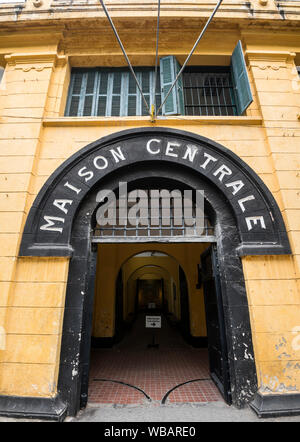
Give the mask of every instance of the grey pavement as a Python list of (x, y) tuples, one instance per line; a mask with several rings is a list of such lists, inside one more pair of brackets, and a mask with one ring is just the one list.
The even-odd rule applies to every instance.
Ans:
[[(241, 409), (230, 406), (221, 401), (219, 402), (210, 402), (198, 404), (181, 404), (163, 405), (154, 403), (142, 405), (89, 405), (78, 413), (76, 417), (67, 417), (64, 422), (66, 423), (73, 422), (141, 422), (179, 422), (191, 423), (194, 422), (300, 422), (300, 416), (291, 416), (272, 418), (258, 418), (256, 414), (248, 407)], [(17, 419), (0, 417), (0, 423), (5, 422), (42, 422), (41, 420), (25, 419)]]
[(153, 404), (147, 404), (142, 406), (124, 405), (107, 405), (95, 406), (89, 405), (86, 409), (81, 411), (75, 418), (67, 418), (64, 422), (300, 422), (300, 416), (293, 416), (277, 418), (258, 418), (256, 414), (248, 407), (241, 409), (230, 406), (221, 401), (219, 402), (210, 402), (198, 404), (159, 405)]

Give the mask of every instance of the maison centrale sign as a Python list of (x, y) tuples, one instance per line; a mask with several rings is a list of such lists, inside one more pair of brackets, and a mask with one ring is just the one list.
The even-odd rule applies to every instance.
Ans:
[[(166, 167), (173, 178), (180, 182), (181, 178), (180, 168), (191, 169), (217, 189), (225, 204), (230, 206), (235, 216), (239, 231), (247, 242), (259, 243), (278, 244), (278, 236), (276, 230), (278, 211), (276, 204), (270, 193), (251, 169), (228, 150), (219, 145), (213, 146), (203, 142), (159, 133), (130, 137), (130, 131), (126, 131), (129, 136), (120, 137), (112, 136), (111, 143), (99, 141), (84, 148), (64, 163), (49, 179), (37, 197), (29, 214), (24, 233), (24, 246), (21, 246), (21, 252), (25, 253), (25, 248), (48, 244), (62, 245), (69, 242), (73, 222), (78, 208), (88, 194), (98, 188), (108, 191), (116, 190), (105, 186), (105, 180), (112, 174), (120, 174), (119, 182), (130, 182), (134, 177), (135, 170), (138, 178), (142, 177), (139, 171), (142, 165), (144, 180), (151, 176), (159, 179), (163, 177), (161, 166)], [(130, 197), (132, 202), (133, 193), (126, 190), (122, 196), (123, 200)], [(279, 231), (285, 231), (280, 217)], [(130, 169), (130, 179), (126, 180), (126, 171)], [(95, 197), (95, 210), (100, 203)], [(186, 182), (183, 187), (191, 190)], [(193, 191), (202, 192), (201, 187)]]

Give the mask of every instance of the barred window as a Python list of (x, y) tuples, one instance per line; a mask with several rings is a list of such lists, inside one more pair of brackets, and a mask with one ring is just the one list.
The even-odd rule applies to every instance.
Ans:
[(234, 91), (230, 70), (227, 68), (212, 67), (206, 68), (192, 67), (187, 69), (183, 75), (184, 101), (185, 111), (185, 115), (195, 115), (218, 116), (237, 115), (237, 111), (235, 102)]
[[(161, 57), (156, 82), (156, 90), (154, 95), (155, 81), (155, 72), (153, 67), (134, 68), (137, 79), (149, 108), (155, 103), (157, 110), (163, 102), (162, 115), (217, 116), (223, 116), (242, 115), (253, 100), (241, 43), (239, 41), (232, 54), (230, 67), (202, 67), (196, 66), (186, 68), (167, 97), (169, 90), (181, 68), (176, 58), (172, 55)], [(133, 76), (128, 68), (77, 68), (72, 70), (68, 99), (65, 114), (67, 116), (100, 116), (111, 117), (148, 115), (148, 109), (138, 88)]]
[[(144, 116), (149, 114), (133, 77), (129, 70), (100, 68), (98, 69), (73, 69), (69, 97), (66, 112), (66, 116)], [(184, 107), (179, 114), (199, 116), (208, 116), (237, 115), (233, 86), (230, 72), (228, 68), (206, 68), (192, 67), (183, 72), (181, 88), (183, 92), (183, 99)], [(154, 81), (154, 68), (144, 68), (135, 72), (149, 108), (152, 104)], [(156, 109), (160, 106), (162, 98), (160, 84), (160, 77), (158, 74), (156, 93)], [(173, 102), (167, 100), (165, 112), (171, 108)], [(167, 94), (167, 88), (163, 91)]]

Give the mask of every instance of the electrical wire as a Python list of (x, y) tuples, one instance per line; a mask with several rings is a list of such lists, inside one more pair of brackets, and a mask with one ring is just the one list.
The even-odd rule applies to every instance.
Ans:
[(153, 112), (151, 112), (152, 116), (152, 119), (156, 113), (156, 93), (157, 81), (158, 61), (158, 56), (159, 36), (159, 32), (160, 12), (160, 0), (158, 0), (158, 11), (157, 20), (156, 39), (156, 48), (155, 67), (154, 80), (153, 95), (154, 93), (153, 102)]
[(183, 71), (185, 67), (203, 36), (208, 26), (219, 8), (223, 0), (219, 0), (219, 1), (211, 15), (207, 21), (193, 47), (185, 61), (177, 75), (167, 94), (164, 99), (155, 115), (156, 116), (157, 116), (165, 103), (174, 87)]
[(152, 117), (151, 115), (151, 111), (148, 104), (142, 91), (142, 89), (138, 81), (132, 66), (126, 52), (121, 40), (116, 29), (107, 9), (105, 5), (103, 0), (99, 0), (105, 13), (116, 37), (120, 47), (126, 60), (130, 70), (134, 78), (143, 100), (148, 111), (150, 116)]
[(109, 382), (116, 383), (130, 387), (135, 389), (142, 393), (147, 399), (147, 400), (151, 401), (151, 398), (140, 388), (128, 383), (126, 383), (122, 381), (107, 379), (102, 379), (94, 378), (93, 381), (100, 382)]
[(189, 383), (201, 381), (211, 381), (211, 378), (200, 378), (198, 379), (190, 380), (179, 384), (174, 387), (167, 392), (164, 396), (161, 402), (162, 405), (164, 405), (169, 395), (176, 389), (180, 387)]

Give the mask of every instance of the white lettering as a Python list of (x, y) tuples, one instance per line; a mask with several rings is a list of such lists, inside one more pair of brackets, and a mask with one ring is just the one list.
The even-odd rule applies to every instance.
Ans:
[(240, 180), (235, 181), (230, 183), (225, 184), (226, 187), (232, 187), (233, 189), (232, 194), (234, 195), (239, 192), (244, 185), (244, 183)]
[(154, 155), (160, 153), (160, 149), (159, 148), (155, 151), (151, 150), (151, 146), (150, 145), (152, 142), (161, 143), (161, 140), (156, 139), (152, 139), (147, 142), (147, 150), (149, 153)]
[[(94, 165), (97, 169), (101, 170), (105, 169), (108, 165), (108, 161), (102, 156), (97, 156), (96, 158), (95, 156), (93, 163)], [(103, 161), (104, 164), (101, 167), (98, 163), (99, 160)]]
[(53, 203), (53, 205), (60, 209), (61, 210), (66, 214), (68, 213), (68, 209), (65, 207), (67, 203), (71, 205), (73, 202), (73, 200), (63, 199), (55, 199)]
[(245, 219), (247, 224), (248, 230), (248, 231), (252, 230), (252, 223), (251, 225), (252, 221), (254, 225), (257, 225), (259, 220), (260, 223), (262, 228), (265, 229), (266, 229), (264, 218), (263, 216), (255, 216), (253, 217), (246, 217)]
[(192, 145), (187, 145), (186, 148), (185, 155), (184, 153), (183, 159), (187, 159), (188, 158), (190, 162), (193, 162), (196, 154), (198, 150), (198, 148), (196, 146)]
[(176, 143), (168, 142), (166, 149), (165, 155), (166, 154), (168, 156), (174, 157), (178, 157), (178, 154), (173, 152), (174, 151), (174, 147), (180, 147), (180, 144)]
[(121, 147), (118, 147), (117, 149), (117, 153), (114, 149), (111, 149), (110, 152), (111, 152), (116, 163), (117, 163), (121, 160), (125, 161), (125, 158), (121, 150)]
[(64, 223), (65, 221), (65, 219), (60, 217), (44, 216), (44, 220), (48, 223), (46, 224), (41, 226), (40, 229), (40, 230), (49, 231), (57, 231), (61, 233), (62, 233), (63, 229), (62, 227), (51, 227), (55, 225), (54, 221), (58, 221)]
[(223, 179), (225, 175), (231, 175), (232, 173), (231, 169), (230, 169), (225, 165), (224, 164), (218, 168), (214, 173), (213, 175), (216, 176), (220, 175), (218, 179), (222, 182)]
[(206, 160), (200, 167), (204, 169), (206, 169), (206, 167), (209, 163), (211, 161), (215, 162), (216, 160), (217, 162), (217, 159), (206, 153), (204, 153), (204, 155), (207, 159)]
[(246, 212), (244, 211), (246, 210), (243, 203), (247, 201), (253, 200), (256, 198), (252, 195), (249, 196), (244, 198), (243, 198), (239, 200), (238, 199), (238, 204), (240, 205), (242, 212)]
[(81, 189), (79, 189), (72, 185), (68, 182), (67, 182), (63, 185), (66, 187), (67, 187), (72, 190), (78, 194), (80, 193)]
[(94, 174), (92, 171), (89, 171), (85, 172), (86, 169), (87, 171), (87, 167), (83, 166), (85, 167), (81, 168), (78, 172), (78, 175), (81, 177), (86, 177), (85, 180), (86, 182), (93, 178)]

